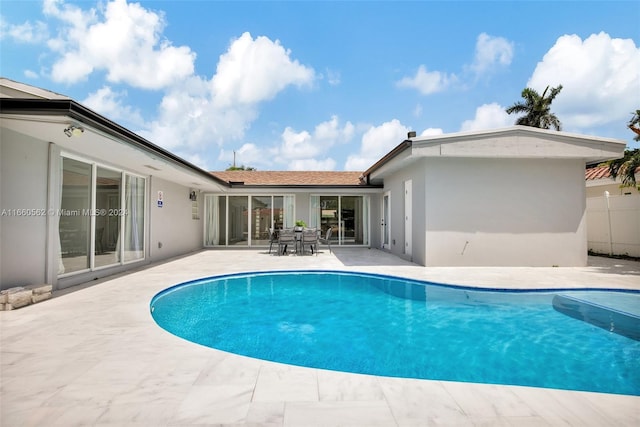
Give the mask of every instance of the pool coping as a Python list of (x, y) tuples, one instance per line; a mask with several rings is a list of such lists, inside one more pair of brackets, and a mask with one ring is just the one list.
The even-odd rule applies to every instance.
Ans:
[(16, 311), (0, 313), (1, 375), (0, 425), (40, 425), (46, 423), (65, 425), (192, 425), (196, 424), (235, 425), (423, 425), (428, 424), (485, 425), (635, 425), (640, 421), (640, 397), (526, 387), (380, 377), (303, 368), (252, 359), (184, 342), (156, 326), (148, 311), (151, 298), (161, 290), (188, 278), (210, 276), (214, 272), (242, 272), (249, 265), (252, 270), (311, 269), (370, 272), (442, 282), (442, 278), (465, 284), (475, 277), (480, 287), (516, 278), (527, 281), (526, 287), (569, 283), (568, 289), (613, 284), (612, 289), (640, 290), (640, 262), (591, 260), (599, 265), (582, 268), (424, 268), (377, 250), (333, 248), (336, 254), (322, 253), (317, 257), (273, 257), (260, 250), (202, 251), (99, 281), (91, 286), (55, 293), (52, 299)]

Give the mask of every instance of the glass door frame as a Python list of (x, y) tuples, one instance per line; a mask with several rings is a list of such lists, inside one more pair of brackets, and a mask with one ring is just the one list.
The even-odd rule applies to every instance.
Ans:
[(386, 250), (390, 250), (391, 234), (390, 207), (391, 208), (391, 191), (386, 191), (383, 195), (382, 199), (381, 216), (381, 247)]
[[(272, 229), (280, 218), (276, 218), (276, 209), (282, 209), (283, 225), (287, 222), (286, 217), (295, 218), (295, 195), (287, 193), (271, 193), (267, 194), (261, 193), (253, 193), (249, 194), (206, 194), (205, 198), (213, 197), (225, 200), (224, 212), (225, 214), (224, 223), (212, 224), (207, 223), (212, 216), (218, 218), (214, 221), (220, 221), (220, 217), (209, 215), (208, 210), (213, 209), (214, 204), (205, 201), (205, 220), (203, 225), (205, 240), (204, 247), (224, 247), (231, 246), (229, 240), (229, 227), (231, 222), (229, 197), (242, 197), (246, 198), (248, 215), (247, 224), (247, 236), (246, 245), (240, 245), (243, 247), (253, 247), (253, 230), (254, 232), (250, 218), (254, 207), (253, 202), (253, 197), (268, 197), (271, 199), (270, 216), (269, 222)], [(218, 244), (206, 244), (207, 227), (221, 227), (224, 226), (224, 241), (218, 240)], [(292, 198), (293, 202), (291, 208), (293, 211), (287, 214), (287, 198)], [(282, 206), (276, 206), (275, 198), (282, 198)], [(258, 245), (264, 247), (269, 246), (268, 242)]]
[[(362, 194), (347, 194), (349, 193), (334, 194), (312, 193), (310, 199), (316, 197), (318, 201), (317, 224), (311, 224), (311, 226), (316, 226), (320, 228), (322, 225), (322, 213), (323, 207), (322, 198), (336, 198), (336, 204), (337, 216), (335, 222), (337, 229), (332, 234), (332, 242), (340, 246), (359, 247), (371, 247), (370, 219), (371, 215), (370, 199), (370, 195)], [(345, 222), (342, 214), (342, 201), (343, 197), (361, 197), (363, 206), (362, 213), (357, 220), (361, 222), (365, 235), (363, 238), (364, 242), (360, 244), (345, 244)], [(312, 200), (310, 203), (310, 210), (314, 208)], [(326, 235), (326, 229), (322, 234)]]

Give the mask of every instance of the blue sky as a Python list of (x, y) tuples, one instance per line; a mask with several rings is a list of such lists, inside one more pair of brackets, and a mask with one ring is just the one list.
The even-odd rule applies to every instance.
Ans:
[(622, 139), (632, 148), (640, 147), (625, 126), (640, 103), (640, 2), (586, 1), (491, 1), (449, 2), (331, 1), (140, 1), (1, 1), (0, 6), (0, 75), (67, 95), (205, 169), (222, 170), (231, 164), (236, 151), (236, 163), (264, 170), (364, 170), (404, 139), (409, 129), (425, 135), (512, 126), (517, 116), (507, 116), (504, 109), (520, 99), (521, 90), (528, 86), (542, 92), (547, 85), (564, 87), (551, 107), (566, 131)]

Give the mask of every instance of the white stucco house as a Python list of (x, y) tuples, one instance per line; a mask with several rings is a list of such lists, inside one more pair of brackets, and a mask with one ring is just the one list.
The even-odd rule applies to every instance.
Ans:
[(390, 251), (407, 255), (420, 264), (434, 266), (581, 266), (587, 263), (584, 164), (621, 157), (626, 143), (620, 141), (519, 126), (510, 128), (416, 138), (406, 141), (364, 173), (370, 183), (384, 183), (383, 196), (393, 199), (385, 216), (390, 218)]
[(267, 228), (292, 226), (298, 218), (321, 230), (333, 229), (333, 246), (377, 247), (426, 266), (579, 266), (587, 264), (584, 164), (621, 157), (625, 147), (624, 141), (522, 127), (425, 137), (409, 137), (364, 172), (278, 172), (261, 171), (207, 172), (65, 96), (6, 79), (0, 80), (0, 288), (45, 283), (59, 289), (158, 260), (205, 248), (240, 247), (268, 247)]

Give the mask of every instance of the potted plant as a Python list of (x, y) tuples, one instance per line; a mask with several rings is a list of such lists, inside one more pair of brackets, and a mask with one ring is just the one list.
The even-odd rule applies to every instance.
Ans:
[(297, 220), (295, 223), (295, 229), (299, 231), (301, 231), (306, 225), (305, 221), (301, 220)]

